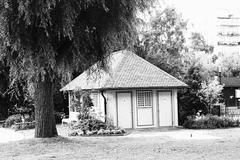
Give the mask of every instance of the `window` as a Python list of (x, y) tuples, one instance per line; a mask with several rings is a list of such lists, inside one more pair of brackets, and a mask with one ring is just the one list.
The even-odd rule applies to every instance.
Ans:
[(94, 107), (94, 108), (98, 108), (98, 93), (96, 92), (94, 93), (92, 93), (91, 96)]
[(69, 106), (70, 112), (75, 112), (75, 108), (74, 101), (75, 103), (74, 98), (74, 94), (71, 90), (69, 93)]
[(92, 110), (94, 113), (101, 114), (101, 110), (99, 98), (99, 93), (97, 92), (92, 92), (91, 95), (92, 102), (93, 104), (93, 108), (92, 109), (94, 110)]
[(152, 91), (138, 91), (137, 94), (137, 106), (140, 107), (152, 107)]
[(69, 100), (70, 98), (69, 103), (69, 108), (70, 110), (68, 111), (73, 112), (78, 112), (79, 107), (81, 107), (81, 93), (79, 92), (75, 92), (71, 91), (70, 93), (69, 91)]

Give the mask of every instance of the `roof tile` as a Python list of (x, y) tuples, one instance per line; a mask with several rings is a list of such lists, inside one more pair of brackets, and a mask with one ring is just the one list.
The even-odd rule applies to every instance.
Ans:
[[(181, 81), (162, 70), (145, 60), (133, 53), (129, 51), (124, 50), (122, 51), (115, 52), (110, 55), (109, 62), (109, 73), (101, 70), (101, 74), (97, 73), (96, 75), (101, 75), (93, 77), (94, 74), (90, 75), (86, 73), (86, 71), (72, 81), (60, 90), (75, 90), (76, 88), (85, 89), (105, 89), (128, 88), (170, 88), (187, 87), (187, 85)], [(95, 65), (91, 67), (97, 67)]]

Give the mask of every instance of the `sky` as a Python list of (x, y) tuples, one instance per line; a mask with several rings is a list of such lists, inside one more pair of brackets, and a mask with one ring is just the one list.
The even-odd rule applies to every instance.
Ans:
[(165, 1), (163, 3), (167, 6), (172, 6), (176, 8), (177, 12), (182, 14), (182, 17), (186, 20), (188, 20), (188, 30), (191, 31), (196, 31), (202, 33), (207, 41), (211, 44), (215, 45), (216, 41), (216, 34), (217, 36), (216, 28), (217, 16), (224, 14), (229, 14), (240, 15), (240, 0), (163, 0)]

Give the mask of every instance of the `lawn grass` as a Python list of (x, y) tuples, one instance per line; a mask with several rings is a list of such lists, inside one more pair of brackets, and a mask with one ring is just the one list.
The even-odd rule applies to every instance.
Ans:
[[(164, 136), (142, 136), (131, 137), (127, 136), (123, 137), (122, 136), (116, 137), (75, 137), (71, 138), (65, 137), (66, 129), (57, 127), (61, 136), (55, 138), (37, 139), (32, 138), (0, 145), (0, 159), (33, 160), (50, 160), (54, 159), (63, 160), (67, 159), (72, 160), (97, 159), (101, 160), (110, 159), (150, 159), (172, 160), (191, 159), (221, 159), (230, 160), (239, 159), (240, 155), (239, 151), (240, 149), (240, 129), (208, 130), (203, 131), (204, 134), (221, 137), (221, 139), (192, 140), (188, 139), (175, 139), (166, 135), (170, 134), (175, 135), (182, 133), (187, 134), (191, 132), (194, 135), (202, 131), (195, 131), (188, 130), (172, 131), (164, 133)], [(28, 131), (22, 131), (26, 134), (28, 133), (33, 135), (33, 130)], [(152, 134), (160, 131), (148, 132)], [(142, 135), (149, 135), (145, 131)], [(141, 135), (141, 131), (136, 133)]]

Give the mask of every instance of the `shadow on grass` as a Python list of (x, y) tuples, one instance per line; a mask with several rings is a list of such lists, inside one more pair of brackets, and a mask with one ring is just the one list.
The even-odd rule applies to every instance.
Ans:
[(60, 136), (56, 136), (58, 137), (46, 138), (32, 138), (20, 140), (21, 141), (10, 142), (7, 144), (17, 144), (15, 143), (22, 145), (27, 144), (31, 146), (33, 146), (39, 144), (69, 144), (78, 143), (82, 143), (83, 141), (78, 139), (74, 139), (66, 137)]
[(62, 136), (56, 136), (58, 137), (46, 138), (33, 138), (32, 140), (40, 141), (42, 143), (75, 143), (81, 140), (77, 139), (75, 139)]

